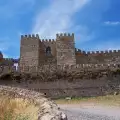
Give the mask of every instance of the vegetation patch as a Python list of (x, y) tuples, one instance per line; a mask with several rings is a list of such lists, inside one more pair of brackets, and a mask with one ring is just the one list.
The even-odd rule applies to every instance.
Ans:
[(37, 106), (33, 103), (30, 101), (26, 99), (20, 98), (14, 98), (10, 96), (6, 95), (4, 95), (0, 93), (0, 120), (37, 120), (38, 118), (38, 108), (39, 110), (38, 106)]
[(120, 104), (120, 95), (108, 95), (106, 96), (91, 97), (80, 97), (72, 98), (68, 100), (69, 99), (61, 98), (60, 100), (60, 98), (54, 101), (58, 104), (77, 104), (88, 103), (92, 103), (100, 105), (113, 106), (118, 106), (119, 108)]

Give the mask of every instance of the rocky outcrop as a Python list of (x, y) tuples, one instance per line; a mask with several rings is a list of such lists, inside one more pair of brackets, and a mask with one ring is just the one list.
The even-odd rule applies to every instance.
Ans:
[(42, 94), (38, 92), (33, 91), (25, 89), (23, 89), (15, 87), (6, 86), (0, 85), (0, 91), (1, 93), (6, 95), (7, 94), (13, 97), (19, 98), (20, 96), (20, 98), (29, 99), (29, 100), (34, 102), (39, 105), (40, 105), (38, 116), (38, 120), (67, 120), (67, 116), (61, 111), (60, 110), (58, 106), (56, 105), (58, 104), (53, 103), (55, 102), (47, 98)]

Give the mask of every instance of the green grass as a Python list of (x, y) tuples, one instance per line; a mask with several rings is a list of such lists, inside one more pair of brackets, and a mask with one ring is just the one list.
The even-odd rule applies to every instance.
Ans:
[(72, 98), (71, 100), (67, 100), (63, 98), (55, 100), (56, 103), (59, 104), (77, 104), (88, 103), (92, 103), (100, 105), (113, 106), (120, 106), (120, 95), (108, 95), (106, 96), (92, 97), (80, 97)]

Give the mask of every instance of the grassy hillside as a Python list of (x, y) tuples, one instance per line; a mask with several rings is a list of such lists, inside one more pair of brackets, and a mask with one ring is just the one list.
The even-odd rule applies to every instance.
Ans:
[(25, 99), (21, 98), (13, 98), (7, 95), (0, 94), (0, 120), (37, 120), (38, 116), (38, 108), (39, 107), (35, 106), (35, 104)]

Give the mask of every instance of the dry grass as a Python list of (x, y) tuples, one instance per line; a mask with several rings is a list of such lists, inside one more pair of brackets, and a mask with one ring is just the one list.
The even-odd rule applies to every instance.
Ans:
[(37, 120), (38, 114), (38, 107), (34, 105), (36, 104), (30, 102), (30, 101), (22, 99), (23, 98), (11, 98), (8, 96), (3, 95), (1, 96), (0, 94), (0, 120)]
[(112, 106), (116, 106), (119, 107), (120, 105), (120, 95), (108, 95), (106, 96), (93, 97), (89, 97), (77, 98), (72, 98), (71, 100), (61, 99), (56, 100), (54, 101), (58, 104), (77, 104), (88, 103), (92, 103), (100, 105)]

